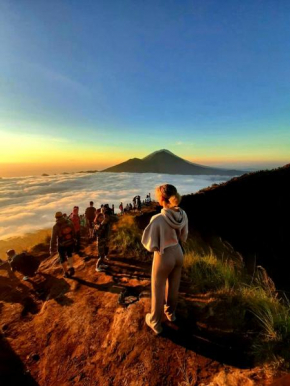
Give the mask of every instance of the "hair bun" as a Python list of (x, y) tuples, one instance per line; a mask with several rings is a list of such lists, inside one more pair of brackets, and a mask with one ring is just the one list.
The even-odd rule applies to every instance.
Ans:
[(181, 196), (180, 195), (177, 191), (176, 187), (170, 184), (164, 184), (157, 187), (156, 188), (155, 192), (157, 197), (161, 197), (163, 201), (164, 201), (170, 204), (170, 206), (178, 206), (181, 200)]
[(177, 191), (176, 194), (172, 195), (169, 199), (170, 204), (173, 206), (178, 206), (181, 200), (181, 197), (179, 193)]

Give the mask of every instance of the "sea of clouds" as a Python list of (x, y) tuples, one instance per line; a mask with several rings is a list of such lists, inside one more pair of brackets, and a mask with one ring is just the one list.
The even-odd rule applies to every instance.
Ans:
[(74, 205), (79, 205), (81, 215), (89, 205), (89, 201), (94, 201), (95, 207), (107, 203), (115, 205), (115, 212), (119, 212), (118, 208), (121, 201), (125, 205), (130, 202), (135, 195), (140, 194), (142, 201), (150, 191), (153, 198), (155, 186), (165, 183), (169, 183), (175, 185), (181, 194), (193, 193), (214, 183), (220, 183), (232, 178), (223, 176), (191, 176), (162, 174), (116, 173), (72, 173), (47, 176), (37, 176), (6, 178), (0, 179), (0, 240), (15, 236), (21, 235), (42, 229), (51, 228), (55, 221), (54, 215), (57, 210), (70, 214)]

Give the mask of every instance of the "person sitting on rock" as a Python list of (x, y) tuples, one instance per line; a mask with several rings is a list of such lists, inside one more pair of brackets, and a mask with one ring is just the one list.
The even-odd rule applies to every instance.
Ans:
[(29, 277), (33, 277), (39, 266), (39, 261), (34, 257), (24, 252), (17, 255), (14, 249), (10, 249), (6, 251), (7, 259), (7, 260), (12, 271), (13, 272), (17, 271), (24, 275), (23, 280), (27, 281)]
[(111, 220), (110, 217), (109, 211), (104, 208), (102, 213), (99, 213), (98, 217), (96, 218), (97, 238), (98, 260), (96, 264), (96, 271), (99, 272), (105, 271), (103, 270), (109, 267), (108, 266), (104, 264), (104, 260), (108, 260), (108, 257), (107, 257), (109, 249), (108, 246), (109, 241), (110, 225)]
[(177, 304), (181, 273), (183, 262), (183, 251), (180, 242), (185, 242), (188, 234), (188, 221), (186, 213), (178, 206), (181, 198), (174, 186), (169, 184), (165, 184), (156, 188), (156, 197), (159, 203), (163, 208), (160, 213), (152, 217), (149, 224), (144, 230), (142, 238), (142, 243), (147, 250), (154, 253), (151, 278), (151, 312), (146, 315), (145, 322), (156, 334), (160, 334), (162, 331), (161, 323), (164, 312), (168, 320), (172, 322), (176, 320), (175, 312)]
[[(59, 256), (59, 260), (63, 268), (64, 273), (64, 277), (68, 278), (74, 275), (73, 260), (72, 254), (73, 254), (75, 240), (74, 237), (75, 237), (73, 225), (67, 220), (63, 218), (62, 212), (56, 212), (55, 216), (56, 222), (52, 229), (52, 233), (50, 247), (50, 255), (53, 256), (58, 252)], [(67, 271), (67, 262), (68, 261), (69, 268)]]

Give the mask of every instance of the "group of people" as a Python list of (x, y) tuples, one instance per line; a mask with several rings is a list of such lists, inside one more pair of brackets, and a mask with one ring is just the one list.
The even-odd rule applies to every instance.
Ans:
[[(157, 334), (162, 333), (162, 321), (163, 313), (171, 323), (176, 320), (176, 309), (183, 262), (183, 250), (182, 243), (186, 241), (188, 233), (188, 221), (186, 213), (179, 206), (181, 197), (173, 185), (167, 184), (157, 187), (155, 192), (158, 203), (162, 206), (161, 213), (153, 216), (143, 233), (141, 242), (146, 249), (154, 254), (151, 276), (151, 312), (146, 315), (145, 320), (146, 324)], [(69, 222), (63, 218), (61, 212), (56, 212), (56, 223), (53, 228), (51, 243), (51, 254), (56, 253), (58, 247), (59, 256), (66, 277), (72, 276), (74, 272), (72, 261), (72, 240), (79, 231), (80, 223), (77, 219), (78, 213), (78, 207), (74, 207), (73, 211), (69, 218), (74, 226), (69, 230)], [(98, 259), (96, 266), (96, 271), (102, 271), (107, 267), (104, 263), (107, 258), (108, 250), (108, 238), (110, 226), (110, 217), (114, 211), (106, 204), (97, 210), (91, 201), (90, 206), (84, 211), (90, 239), (94, 237), (94, 229), (97, 233)], [(141, 212), (141, 199), (139, 195), (133, 198), (132, 208)], [(124, 214), (122, 202), (119, 207), (121, 214)], [(146, 196), (147, 203), (151, 202), (150, 194)], [(66, 265), (66, 256), (69, 267), (68, 271)], [(76, 242), (77, 249), (79, 244)], [(75, 237), (78, 241), (78, 236)]]
[[(56, 222), (53, 227), (50, 248), (50, 255), (59, 254), (59, 259), (64, 271), (64, 277), (68, 278), (74, 275), (73, 258), (73, 253), (77, 254), (83, 258), (83, 253), (81, 250), (81, 230), (85, 229), (88, 234), (89, 242), (96, 238), (98, 251), (98, 260), (96, 264), (96, 271), (100, 272), (108, 267), (105, 263), (108, 253), (108, 242), (111, 220), (111, 216), (114, 215), (114, 203), (111, 208), (108, 204), (103, 205), (98, 209), (94, 208), (94, 203), (92, 200), (86, 209), (84, 215), (79, 215), (79, 207), (74, 205), (72, 212), (68, 217), (66, 213), (56, 212), (55, 216)], [(122, 201), (119, 206), (121, 216), (126, 212), (135, 211), (141, 212), (142, 203), (140, 195), (136, 195), (132, 200), (133, 204), (128, 204), (124, 209)], [(151, 197), (149, 193), (143, 203), (148, 205), (151, 201)]]
[[(183, 262), (183, 249), (182, 244), (186, 241), (188, 233), (188, 221), (186, 213), (179, 206), (181, 197), (174, 186), (169, 184), (165, 184), (156, 188), (155, 194), (158, 202), (162, 208), (161, 212), (151, 218), (150, 222), (143, 232), (141, 241), (144, 247), (150, 252), (154, 252), (151, 276), (151, 312), (145, 315), (145, 323), (157, 334), (162, 333), (162, 324), (163, 314), (171, 323), (176, 320), (176, 309)], [(75, 206), (70, 216), (65, 216), (60, 212), (56, 212), (55, 216), (56, 222), (53, 227), (50, 248), (51, 257), (58, 252), (60, 262), (63, 268), (65, 278), (74, 276), (73, 255), (74, 251), (82, 257), (81, 246), (81, 230), (82, 226), (86, 227), (90, 240), (97, 236), (98, 258), (96, 265), (96, 272), (104, 271), (108, 266), (104, 264), (108, 257), (108, 241), (112, 216), (115, 208), (110, 208), (108, 204), (103, 205), (97, 210), (92, 200), (83, 217), (79, 216), (79, 207)], [(13, 267), (17, 268), (17, 258), (14, 250), (8, 250), (7, 254), (8, 260)], [(140, 196), (134, 196), (133, 201), (134, 209), (139, 210), (141, 203)], [(145, 204), (151, 202), (150, 193), (146, 198)], [(85, 219), (85, 224), (81, 222)], [(121, 215), (123, 213), (120, 207)]]
[(130, 212), (137, 212), (142, 213), (141, 209), (142, 207), (142, 205), (149, 205), (151, 202), (151, 195), (149, 192), (146, 196), (145, 200), (141, 201), (141, 199), (140, 195), (133, 196), (132, 203), (127, 203), (127, 204), (124, 208), (123, 202), (121, 202), (119, 206), (120, 214), (123, 215)]
[(73, 265), (73, 253), (77, 253), (81, 257), (83, 257), (83, 253), (81, 250), (81, 230), (84, 229), (88, 232), (89, 241), (92, 241), (96, 236), (98, 252), (98, 259), (96, 265), (96, 271), (100, 272), (107, 268), (108, 266), (104, 264), (108, 254), (108, 241), (111, 221), (111, 217), (114, 213), (114, 205), (111, 209), (108, 204), (103, 205), (98, 209), (95, 208), (92, 200), (89, 207), (86, 210), (84, 216), (85, 220), (85, 224), (82, 223), (82, 219), (79, 213), (79, 207), (74, 205), (72, 213), (68, 217), (64, 217), (62, 212), (56, 212), (55, 216), (56, 222), (53, 227), (50, 245), (50, 255), (53, 256), (58, 253), (60, 262), (63, 268), (65, 278), (73, 276), (75, 271)]

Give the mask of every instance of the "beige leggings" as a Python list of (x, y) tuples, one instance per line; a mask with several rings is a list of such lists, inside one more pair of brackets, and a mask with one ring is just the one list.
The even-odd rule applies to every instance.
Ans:
[(158, 252), (154, 252), (154, 256), (152, 268), (151, 281), (151, 316), (150, 320), (153, 326), (158, 328), (161, 325), (162, 317), (164, 313), (164, 304), (166, 313), (170, 315), (174, 314), (177, 305), (179, 285), (180, 285), (181, 272), (183, 261), (183, 254), (180, 245), (179, 244), (166, 248), (163, 255)]

